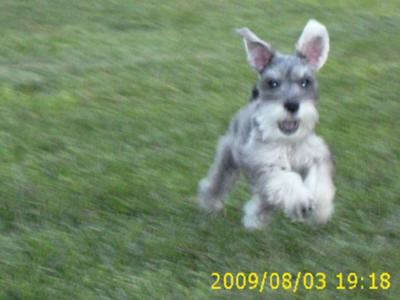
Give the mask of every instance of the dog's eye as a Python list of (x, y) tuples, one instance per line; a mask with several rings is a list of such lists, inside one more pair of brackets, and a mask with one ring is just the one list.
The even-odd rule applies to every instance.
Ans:
[(306, 88), (310, 85), (311, 81), (307, 78), (302, 79), (300, 81), (300, 85), (302, 88)]
[(268, 87), (272, 89), (274, 89), (278, 87), (279, 87), (280, 83), (276, 80), (268, 80), (267, 83)]

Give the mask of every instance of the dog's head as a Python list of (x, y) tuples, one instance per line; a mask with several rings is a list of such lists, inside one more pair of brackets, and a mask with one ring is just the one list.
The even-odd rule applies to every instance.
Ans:
[(325, 26), (314, 20), (309, 20), (304, 29), (297, 43), (295, 53), (291, 55), (282, 54), (276, 51), (266, 42), (257, 37), (253, 32), (246, 28), (239, 29), (238, 33), (243, 37), (249, 63), (259, 73), (259, 80), (257, 84), (257, 109), (253, 121), (260, 131), (262, 139), (274, 141), (282, 140), (293, 141), (301, 139), (313, 131), (318, 118), (316, 104), (318, 97), (316, 73), (325, 63), (329, 52), (329, 37)]

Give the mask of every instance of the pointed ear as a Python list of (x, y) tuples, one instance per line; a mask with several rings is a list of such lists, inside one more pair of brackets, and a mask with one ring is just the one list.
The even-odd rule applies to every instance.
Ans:
[(325, 26), (317, 21), (312, 19), (310, 19), (306, 25), (297, 43), (296, 48), (298, 54), (306, 58), (309, 63), (313, 69), (318, 70), (323, 66), (327, 59), (329, 50), (329, 37), (328, 32)]
[(244, 42), (248, 60), (251, 66), (260, 73), (263, 71), (271, 59), (274, 52), (270, 45), (256, 36), (252, 31), (247, 28), (236, 29), (236, 32), (243, 37)]

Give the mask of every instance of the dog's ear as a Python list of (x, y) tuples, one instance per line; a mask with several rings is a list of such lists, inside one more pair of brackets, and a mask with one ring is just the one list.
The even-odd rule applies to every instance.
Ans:
[(247, 28), (241, 28), (236, 30), (237, 33), (243, 37), (244, 42), (248, 60), (251, 66), (260, 73), (262, 72), (270, 61), (272, 57), (274, 52), (271, 46), (267, 43), (256, 36), (252, 31)]
[(313, 69), (318, 70), (323, 66), (327, 59), (329, 50), (329, 37), (328, 32), (325, 26), (317, 21), (312, 19), (310, 19), (306, 25), (296, 45), (296, 49), (299, 55), (306, 58), (309, 63)]

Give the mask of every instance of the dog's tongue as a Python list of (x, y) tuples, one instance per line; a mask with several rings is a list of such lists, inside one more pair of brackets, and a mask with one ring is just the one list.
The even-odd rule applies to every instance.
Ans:
[(283, 126), (286, 128), (284, 129), (291, 130), (295, 129), (297, 125), (296, 121), (288, 120), (287, 120), (283, 122)]

